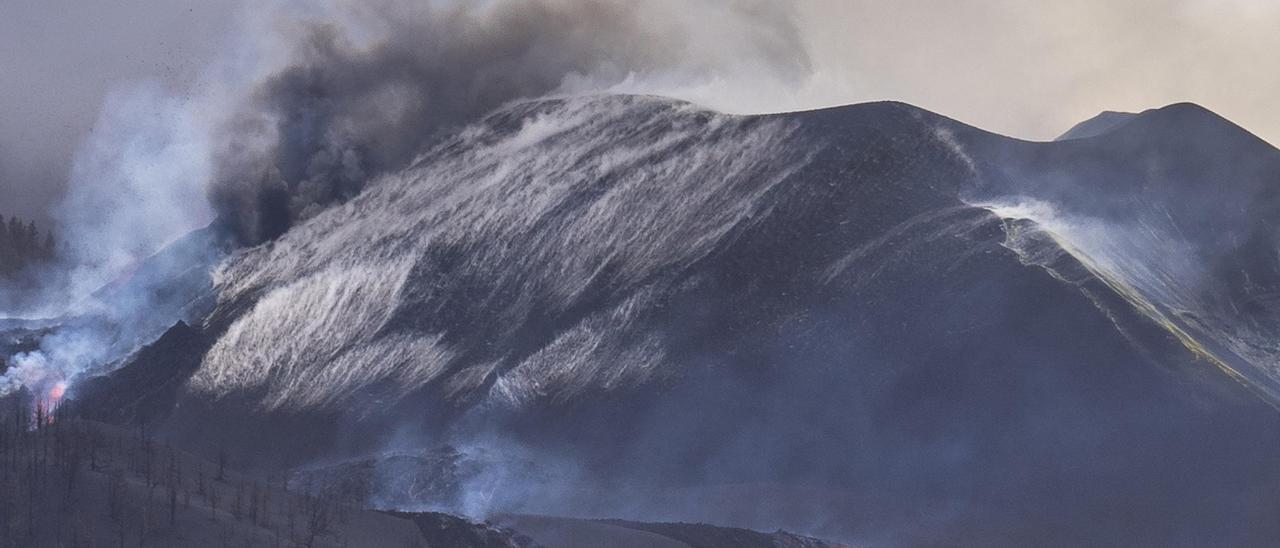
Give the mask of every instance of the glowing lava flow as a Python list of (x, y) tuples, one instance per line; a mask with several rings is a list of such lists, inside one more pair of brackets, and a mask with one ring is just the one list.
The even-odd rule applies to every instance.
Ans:
[(67, 387), (67, 382), (63, 380), (59, 380), (44, 391), (44, 395), (38, 399), (34, 413), (33, 422), (38, 426), (42, 420), (45, 426), (53, 423), (58, 408), (65, 394)]

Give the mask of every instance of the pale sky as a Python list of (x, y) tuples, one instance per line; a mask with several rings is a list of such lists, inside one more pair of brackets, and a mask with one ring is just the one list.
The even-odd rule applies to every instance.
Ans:
[[(791, 10), (794, 27), (805, 47), (811, 77), (794, 82), (795, 90), (761, 92), (749, 109), (782, 110), (889, 99), (905, 101), (998, 133), (1030, 139), (1050, 139), (1102, 110), (1138, 111), (1180, 101), (1196, 101), (1274, 143), (1280, 143), (1280, 112), (1272, 105), (1280, 90), (1280, 1), (1222, 0), (1074, 0), (1069, 2), (1020, 0), (798, 0), (792, 4), (770, 3), (770, 10)], [(199, 76), (208, 63), (250, 36), (236, 30), (240, 1), (181, 0), (149, 1), (0, 0), (0, 213), (34, 216), (61, 197), (74, 154), (91, 130), (107, 92), (150, 79), (178, 97), (199, 96)], [(735, 89), (751, 89), (750, 74), (740, 70), (726, 77)], [(692, 27), (715, 25), (713, 21), (694, 21)], [(576, 0), (546, 0), (572, 6)], [(285, 8), (303, 2), (283, 0)], [(704, 0), (714, 5), (735, 0)]]
[(1202, 104), (1275, 144), (1280, 143), (1280, 69), (1280, 0), (1083, 0), (1059, 1), (1001, 0), (930, 1), (804, 0), (803, 16), (818, 70), (844, 81), (857, 100), (880, 98), (903, 100), (999, 133), (1034, 139), (1052, 139), (1074, 124), (1103, 110), (1138, 111), (1184, 100)]

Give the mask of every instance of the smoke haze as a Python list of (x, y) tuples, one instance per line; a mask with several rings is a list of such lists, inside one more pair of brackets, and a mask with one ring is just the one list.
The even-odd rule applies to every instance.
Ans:
[[(266, 239), (315, 210), (358, 191), (366, 177), (407, 161), (423, 141), (507, 100), (534, 95), (608, 90), (674, 95), (723, 110), (749, 112), (788, 110), (887, 98), (911, 102), (1002, 133), (1045, 140), (1101, 110), (1137, 110), (1190, 99), (1234, 119), (1273, 142), (1280, 138), (1280, 122), (1270, 110), (1270, 95), (1280, 77), (1255, 65), (1275, 51), (1280, 7), (1265, 2), (1233, 1), (1227, 6), (1202, 0), (1148, 0), (1120, 5), (1094, 0), (1063, 5), (988, 0), (964, 4), (807, 0), (791, 4), (758, 1), (646, 2), (543, 0), (535, 2), (280, 2), (249, 8), (230, 0), (218, 3), (114, 3), (109, 5), (7, 3), (0, 18), (0, 73), (16, 85), (0, 86), (0, 212), (58, 222), (101, 214), (67, 207), (108, 190), (68, 191), (68, 182), (111, 185), (81, 168), (77, 178), (73, 154), (98, 156), (119, 137), (121, 94), (136, 112), (139, 94), (153, 97), (160, 111), (200, 122), (175, 141), (208, 140), (196, 161), (210, 160), (205, 176), (188, 169), (178, 191), (161, 191), (188, 204), (191, 187), (209, 188), (218, 211), (230, 217), (246, 242)], [(208, 220), (197, 202), (180, 224), (169, 215), (145, 229), (148, 249)], [(89, 228), (59, 228), (70, 241)], [(136, 257), (138, 248), (110, 252)], [(106, 221), (83, 222), (98, 231)]]
[(232, 221), (241, 239), (251, 244), (276, 237), (296, 221), (359, 192), (371, 176), (405, 165), (438, 131), (457, 127), (509, 101), (558, 93), (598, 92), (622, 86), (633, 92), (677, 92), (683, 86), (713, 86), (728, 74), (751, 75), (777, 88), (807, 77), (808, 55), (790, 13), (763, 2), (704, 2), (689, 7), (684, 3), (544, 0), (535, 2), (473, 4), (445, 2), (335, 3), (323, 17), (288, 21), (283, 67), (273, 69), (237, 107), (223, 131), (211, 196), (220, 213)]
[(159, 3), (142, 0), (85, 3), (73, 0), (27, 1), (0, 1), (0, 214), (34, 218), (42, 226), (51, 221), (50, 207), (62, 199), (67, 187), (74, 155), (94, 130), (106, 98), (112, 91), (130, 90), (145, 81), (180, 100), (190, 99), (205, 65), (218, 56), (236, 11), (233, 3), (180, 0)]

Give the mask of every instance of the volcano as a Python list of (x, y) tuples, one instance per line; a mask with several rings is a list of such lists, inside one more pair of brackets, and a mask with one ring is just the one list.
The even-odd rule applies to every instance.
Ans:
[(418, 473), (376, 472), (380, 456), (445, 446), (464, 454), (465, 470), (449, 470), (451, 510), (476, 515), (555, 515), (669, 522), (696, 521), (764, 530), (780, 528), (867, 544), (1259, 544), (1280, 541), (1280, 368), (1280, 260), (1275, 219), (1280, 218), (1280, 150), (1197, 105), (1182, 104), (1085, 123), (1055, 142), (1028, 142), (996, 135), (906, 104), (885, 102), (787, 114), (736, 116), (661, 97), (606, 95), (513, 103), (422, 150), (409, 167), (380, 176), (355, 198), (310, 217), (273, 241), (231, 253), (172, 302), (205, 304), (153, 320), (179, 324), (106, 375), (74, 385), (68, 395), (82, 416), (113, 422), (144, 422), (174, 443), (208, 455), (222, 450), (267, 472), (353, 468), (392, 483)]

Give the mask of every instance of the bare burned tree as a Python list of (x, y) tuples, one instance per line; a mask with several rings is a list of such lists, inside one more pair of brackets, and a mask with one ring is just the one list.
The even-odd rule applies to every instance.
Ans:
[(217, 455), (217, 474), (215, 478), (218, 481), (224, 481), (226, 467), (229, 459), (228, 455), (224, 449), (220, 449)]
[(330, 533), (334, 522), (336, 505), (325, 497), (319, 496), (303, 495), (302, 500), (302, 509), (305, 522), (305, 529), (303, 539), (303, 545), (307, 548), (312, 548), (318, 539)]
[(217, 511), (219, 499), (218, 490), (216, 485), (210, 485), (208, 491), (208, 500), (210, 508), (210, 519), (217, 522)]
[[(276, 476), (260, 481), (234, 473), (224, 453), (219, 467), (145, 436), (141, 428), (133, 430), (79, 420), (25, 405), (16, 406), (17, 419), (7, 402), (0, 402), (0, 548), (36, 546), (171, 546), (180, 527), (207, 510), (208, 525), (198, 525), (198, 530), (210, 532), (216, 544), (219, 530), (227, 532), (226, 540), (233, 545), (313, 546), (325, 542), (342, 545), (351, 539), (344, 531), (348, 521), (343, 495), (331, 493), (290, 493), (286, 476)], [(101, 501), (101, 505), (86, 505), (85, 501)], [(199, 495), (193, 509), (192, 493)]]
[(115, 527), (120, 547), (123, 548), (125, 539), (125, 525), (123, 492), (125, 488), (125, 480), (122, 472), (118, 470), (112, 472), (108, 485), (108, 514)]

